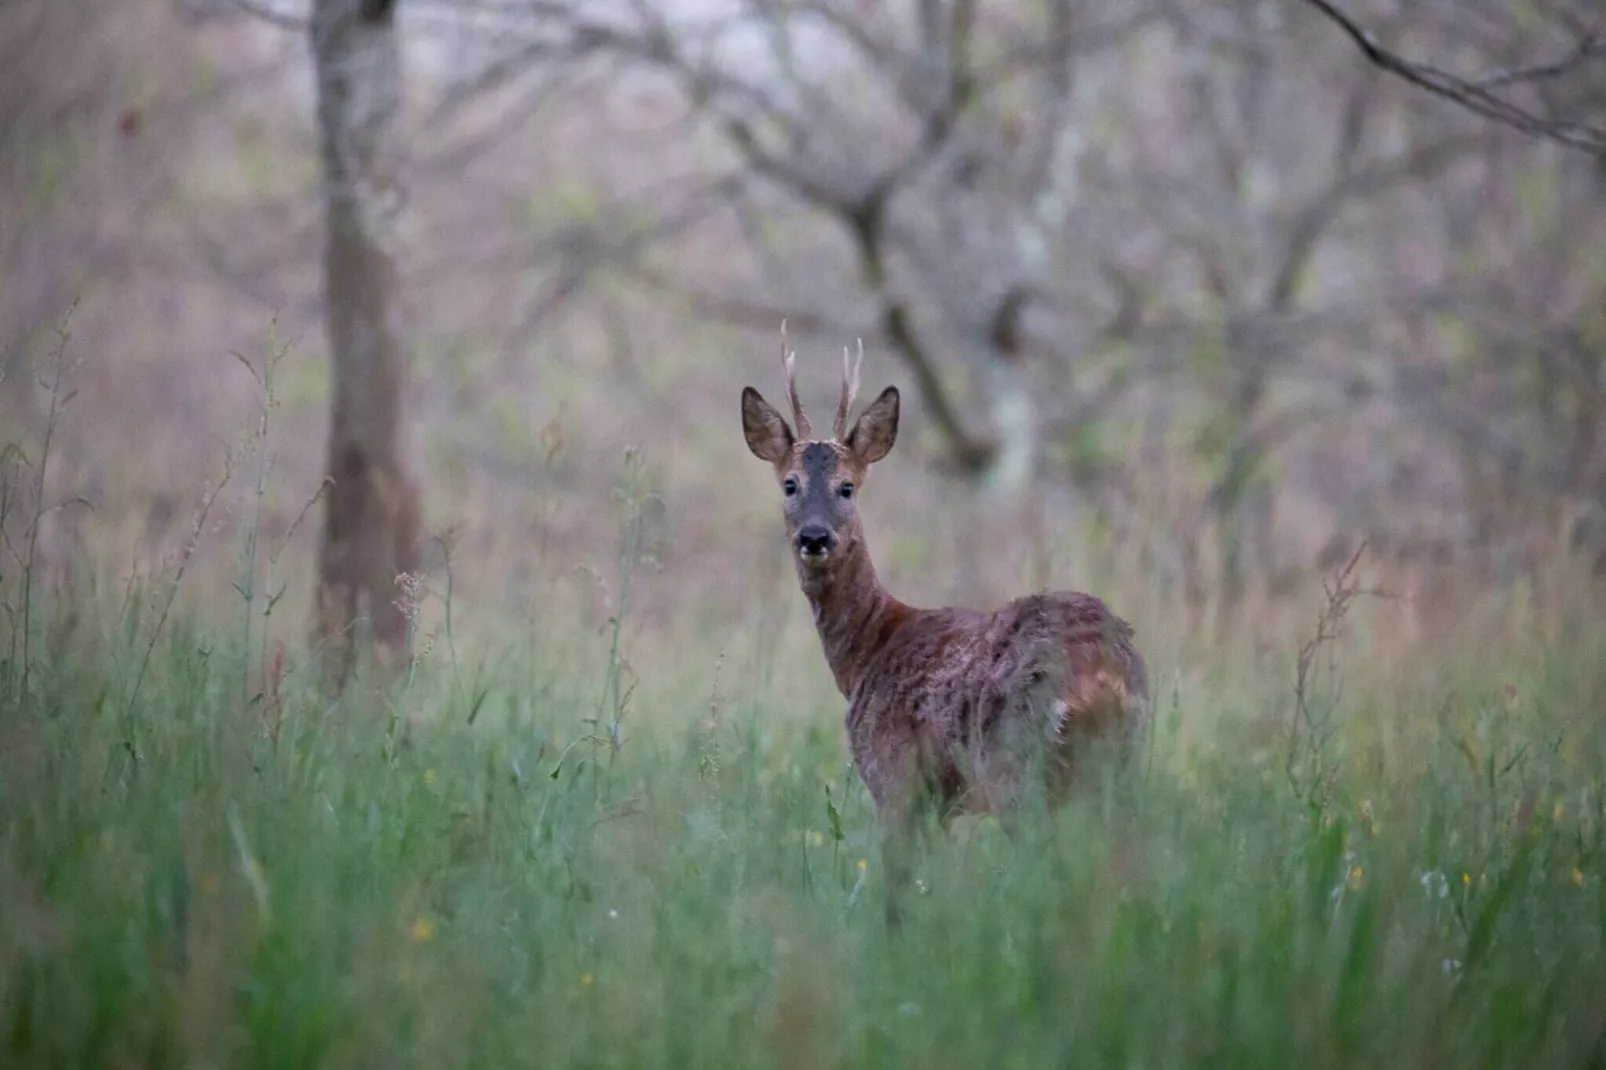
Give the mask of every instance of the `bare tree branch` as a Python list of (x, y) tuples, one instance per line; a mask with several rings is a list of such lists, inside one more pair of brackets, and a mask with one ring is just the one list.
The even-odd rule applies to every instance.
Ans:
[(265, 0), (232, 0), (235, 7), (256, 18), (282, 29), (303, 32), (307, 29), (308, 21), (305, 15), (294, 15), (288, 13), (280, 7)]
[(1361, 26), (1329, 0), (1304, 0), (1345, 32), (1370, 62), (1412, 84), (1451, 101), (1477, 115), (1597, 156), (1606, 156), (1606, 126), (1586, 124), (1546, 116), (1499, 95), (1496, 90), (1560, 77), (1606, 54), (1606, 30), (1585, 35), (1564, 55), (1551, 61), (1494, 72), (1472, 80), (1406, 58), (1382, 45), (1375, 34)]
[(1344, 163), (1338, 165), (1335, 180), (1300, 212), (1291, 228), (1282, 254), (1279, 258), (1266, 303), (1274, 311), (1285, 311), (1294, 297), (1299, 279), (1314, 253), (1323, 230), (1346, 205), (1358, 199), (1375, 195), (1392, 187), (1437, 173), (1452, 165), (1479, 144), (1480, 139), (1468, 136), (1453, 136), (1417, 146), (1398, 155), (1360, 168), (1352, 167), (1346, 162), (1355, 145), (1345, 137)]

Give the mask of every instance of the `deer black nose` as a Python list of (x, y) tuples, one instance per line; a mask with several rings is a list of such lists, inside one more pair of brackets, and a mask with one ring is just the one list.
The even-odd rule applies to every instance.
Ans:
[(805, 555), (812, 556), (829, 553), (834, 547), (835, 537), (827, 527), (817, 524), (805, 525), (798, 531), (796, 539), (798, 550)]

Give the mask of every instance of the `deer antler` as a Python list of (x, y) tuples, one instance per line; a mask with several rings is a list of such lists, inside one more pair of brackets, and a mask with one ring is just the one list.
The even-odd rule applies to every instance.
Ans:
[(850, 368), (850, 356), (848, 348), (844, 347), (843, 377), (841, 394), (836, 414), (834, 431), (836, 440), (843, 441), (847, 433), (847, 421), (859, 388), (861, 367), (864, 353), (862, 339), (858, 340), (857, 358), (852, 360)]
[(795, 379), (795, 354), (787, 345), (785, 320), (781, 325), (781, 353), (786, 386), (799, 440), (809, 440), (812, 436), (812, 428), (800, 402)]

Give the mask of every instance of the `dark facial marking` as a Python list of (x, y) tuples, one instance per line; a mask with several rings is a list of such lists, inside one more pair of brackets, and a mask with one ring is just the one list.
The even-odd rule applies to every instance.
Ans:
[(800, 516), (807, 521), (823, 523), (835, 530), (848, 518), (850, 506), (836, 492), (832, 482), (838, 474), (840, 459), (836, 451), (828, 443), (814, 443), (804, 449), (801, 460), (806, 479), (800, 506)]
[(804, 448), (802, 459), (802, 464), (812, 491), (817, 483), (827, 483), (835, 472), (838, 462), (837, 454), (830, 445), (823, 443), (813, 443)]

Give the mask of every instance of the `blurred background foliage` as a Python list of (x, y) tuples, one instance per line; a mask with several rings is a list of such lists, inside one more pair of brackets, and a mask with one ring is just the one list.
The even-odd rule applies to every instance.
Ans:
[[(397, 9), (405, 52), (403, 291), (427, 532), (452, 537), (455, 597), (484, 612), (587, 604), (614, 551), (612, 493), (625, 447), (640, 446), (654, 493), (646, 622), (788, 597), (768, 473), (742, 449), (734, 399), (744, 382), (775, 393), (779, 323), (786, 321), (815, 405), (835, 386), (837, 348), (865, 339), (867, 393), (896, 381), (908, 397), (905, 436), (865, 503), (892, 587), (914, 600), (999, 600), (1023, 583), (1142, 589), (1137, 616), (1163, 614), (1188, 629), (1269, 631), (1277, 605), (1369, 539), (1369, 561), (1415, 634), (1455, 591), (1527, 581), (1561, 560), (1606, 573), (1606, 165), (1598, 155), (1489, 121), (1370, 64), (1333, 20), (1302, 0), (862, 3), (846, 0), (404, 0)], [(70, 319), (66, 380), (74, 395), (53, 450), (45, 501), (80, 497), (93, 508), (52, 510), (41, 527), (41, 561), (89, 553), (120, 570), (158, 571), (182, 545), (207, 482), (256, 425), (261, 386), (239, 366), (283, 355), (276, 369), (262, 538), (284, 537), (321, 479), (330, 387), (320, 279), (321, 197), (305, 7), (290, 0), (13, 0), (0, 11), (0, 274), (0, 408), (10, 438), (36, 443), (46, 430), (53, 331)], [(1396, 49), (1500, 87), (1563, 130), (1600, 111), (1606, 77), (1589, 4), (1357, 0), (1347, 13)], [(315, 524), (295, 531), (284, 574), (310, 573)], [(237, 485), (214, 524), (241, 524)], [(290, 606), (311, 598), (311, 577), (288, 590)], [(443, 539), (425, 554), (438, 575)]]

